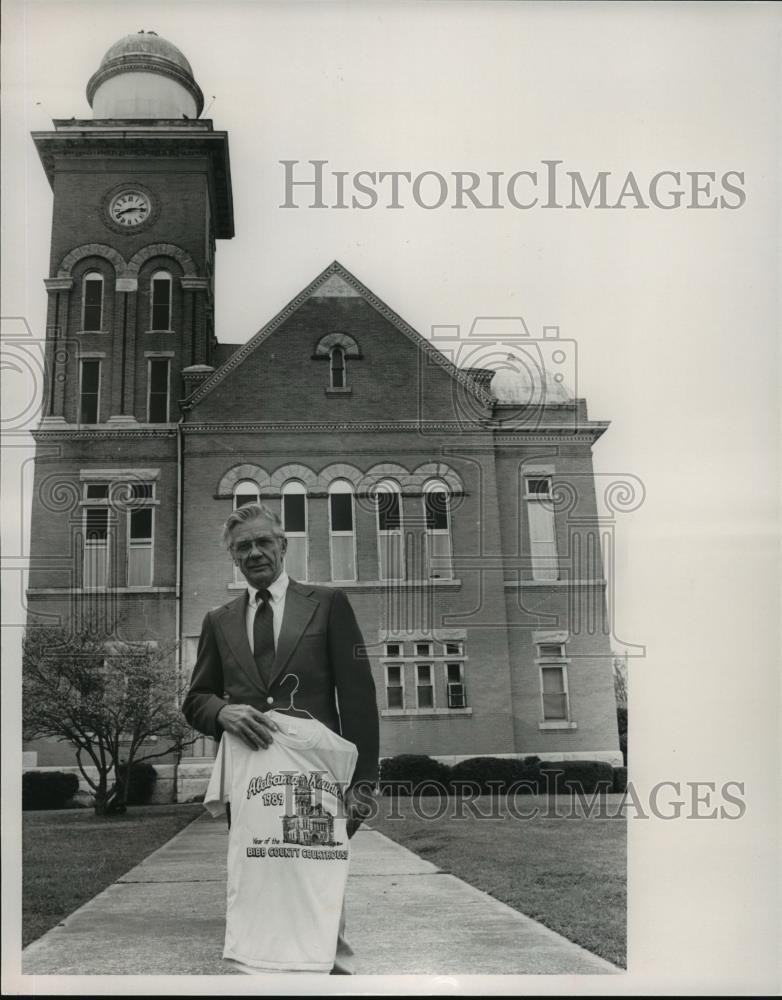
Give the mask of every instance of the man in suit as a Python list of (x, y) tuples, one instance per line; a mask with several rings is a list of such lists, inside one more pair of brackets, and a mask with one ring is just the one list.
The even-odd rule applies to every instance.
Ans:
[[(191, 727), (218, 740), (224, 730), (243, 740), (251, 749), (261, 751), (273, 741), (275, 725), (264, 713), (288, 706), (293, 682), (281, 682), (290, 672), (299, 678), (294, 704), (357, 746), (358, 758), (351, 786), (346, 793), (348, 833), (351, 837), (367, 813), (378, 775), (379, 725), (375, 689), (359, 626), (345, 593), (337, 589), (294, 582), (283, 569), (287, 542), (278, 515), (263, 504), (248, 504), (231, 513), (224, 527), (223, 540), (249, 586), (246, 594), (205, 615), (190, 687), (182, 710)], [(344, 939), (344, 910), (333, 973), (350, 975), (352, 951)]]

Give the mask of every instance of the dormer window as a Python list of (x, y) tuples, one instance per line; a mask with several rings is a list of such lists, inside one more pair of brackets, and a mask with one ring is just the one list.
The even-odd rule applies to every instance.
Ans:
[(359, 346), (355, 339), (348, 334), (340, 332), (331, 332), (322, 337), (317, 343), (312, 357), (313, 361), (327, 361), (329, 366), (328, 381), (324, 389), (327, 395), (351, 394), (353, 390), (348, 386), (348, 361), (351, 365), (362, 358)]

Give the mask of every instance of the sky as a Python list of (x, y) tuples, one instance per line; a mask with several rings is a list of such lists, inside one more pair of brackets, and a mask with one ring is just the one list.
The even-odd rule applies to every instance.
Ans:
[[(759, 759), (778, 760), (779, 728), (778, 636), (780, 203), (780, 8), (774, 4), (426, 3), (276, 3), (193, 0), (166, 3), (48, 2), (6, 3), (4, 41), (3, 322), (6, 338), (24, 317), (36, 337), (44, 328), (51, 194), (29, 133), (50, 128), (52, 118), (91, 117), (84, 89), (107, 47), (126, 33), (152, 29), (178, 46), (190, 61), (216, 127), (229, 132), (236, 230), (234, 240), (217, 242), (217, 339), (243, 343), (335, 258), (425, 336), (438, 324), (469, 329), (475, 316), (522, 316), (533, 335), (553, 324), (576, 346), (578, 394), (587, 398), (590, 417), (612, 422), (593, 450), (599, 484), (624, 476), (643, 484), (643, 503), (616, 519), (614, 647), (646, 652), (630, 661), (630, 693), (638, 780), (732, 779), (753, 773)], [(329, 171), (491, 172), (542, 171), (542, 160), (557, 160), (590, 183), (598, 171), (609, 171), (614, 192), (631, 170), (642, 188), (659, 171), (741, 171), (745, 200), (740, 208), (623, 209), (424, 209), (406, 194), (403, 208), (346, 209), (284, 208), (283, 160), (327, 160)], [(719, 848), (734, 861), (722, 885), (691, 865), (692, 835), (669, 834), (669, 865), (656, 887), (676, 900), (699, 899), (704, 921), (702, 951), (692, 951), (693, 969), (729, 970), (745, 948), (760, 957), (765, 939), (714, 916), (765, 885), (762, 869), (742, 860), (764, 826), (779, 820), (768, 801)], [(19, 448), (4, 450), (4, 568), (12, 582), (5, 620), (18, 619), (30, 478)], [(3, 386), (18, 411), (34, 391), (13, 366)], [(678, 926), (676, 920), (654, 930), (660, 951), (676, 951)], [(636, 919), (654, 921), (653, 904), (637, 893)], [(642, 855), (647, 829), (634, 835)]]

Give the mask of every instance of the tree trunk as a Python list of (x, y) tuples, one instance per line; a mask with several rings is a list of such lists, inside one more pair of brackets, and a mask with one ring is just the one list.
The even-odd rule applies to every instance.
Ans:
[(100, 772), (98, 782), (98, 787), (95, 793), (94, 802), (94, 812), (96, 816), (105, 816), (108, 811), (108, 803), (107, 776), (105, 772)]

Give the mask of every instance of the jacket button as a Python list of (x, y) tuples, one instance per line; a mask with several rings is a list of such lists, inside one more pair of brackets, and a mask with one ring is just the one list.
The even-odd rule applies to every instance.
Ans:
[(274, 699), (272, 696), (268, 696), (266, 700), (267, 704), (271, 704), (270, 705), (274, 703)]

